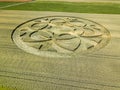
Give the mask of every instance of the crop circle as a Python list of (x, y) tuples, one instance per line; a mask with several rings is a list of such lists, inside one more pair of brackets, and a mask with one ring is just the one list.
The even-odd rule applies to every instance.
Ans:
[(86, 19), (77, 17), (67, 16), (48, 16), (46, 17), (42, 17), (33, 19), (25, 22), (16, 27), (12, 33), (12, 38), (15, 44), (21, 49), (29, 53), (42, 56), (59, 56), (64, 55), (62, 56), (71, 55), (75, 55), (91, 53), (94, 51), (96, 51), (101, 48), (103, 47), (109, 42), (110, 38), (110, 34), (109, 32), (106, 28), (99, 24), (93, 21)]

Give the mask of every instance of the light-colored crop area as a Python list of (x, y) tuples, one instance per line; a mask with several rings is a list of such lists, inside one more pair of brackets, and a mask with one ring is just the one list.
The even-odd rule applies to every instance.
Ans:
[[(75, 13), (71, 13), (55, 12), (51, 12), (23, 11), (14, 11), (1, 10), (0, 17), (0, 85), (16, 88), (18, 89), (16, 90), (119, 90), (120, 88), (120, 64), (120, 60), (119, 62), (120, 56), (119, 54), (120, 52), (119, 44), (120, 40), (120, 34), (119, 30), (120, 26), (119, 27), (120, 21), (120, 15), (116, 14), (110, 14), (112, 15), (106, 14), (97, 14)], [(49, 57), (39, 56), (27, 53), (22, 50), (16, 46), (14, 42), (12, 41), (11, 36), (12, 33), (14, 28), (18, 25), (28, 20), (39, 17), (48, 16), (69, 16), (80, 17), (95, 21), (96, 22), (106, 27), (111, 34), (111, 39), (107, 46), (98, 51), (94, 52), (90, 54), (81, 55), (77, 57), (69, 58), (56, 58), (56, 56), (55, 56), (51, 58)]]
[[(120, 0), (38, 0), (28, 3), (19, 4), (18, 2), (0, 2), (0, 90), (120, 90), (120, 4), (119, 6)], [(94, 52), (82, 54), (81, 53), (77, 56), (73, 57), (49, 57), (46, 55), (41, 56), (28, 53), (24, 50), (20, 48), (21, 46), (18, 47), (14, 41), (12, 36), (16, 27), (29, 20), (42, 17), (46, 17), (47, 16), (67, 16), (83, 18), (86, 20), (94, 21), (96, 23), (101, 25), (107, 29), (110, 33), (109, 42), (107, 42), (106, 46)], [(41, 37), (38, 34), (37, 38)], [(91, 33), (92, 31), (90, 28), (89, 30)], [(108, 37), (102, 36), (106, 39)], [(29, 24), (27, 28), (31, 26), (29, 26)], [(11, 4), (18, 4), (14, 5)], [(4, 7), (6, 8), (1, 8)], [(69, 44), (71, 43), (66, 43)]]

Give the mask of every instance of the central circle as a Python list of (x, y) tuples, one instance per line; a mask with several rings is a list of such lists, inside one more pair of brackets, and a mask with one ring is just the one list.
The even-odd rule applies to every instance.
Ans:
[(23, 23), (16, 27), (12, 34), (12, 38), (16, 45), (20, 48), (27, 52), (38, 55), (43, 56), (51, 56), (70, 55), (75, 54), (77, 55), (94, 51), (99, 49), (105, 46), (108, 42), (110, 38), (110, 34), (108, 30), (101, 25), (97, 23), (90, 20), (85, 19), (76, 17), (64, 16), (47, 16), (49, 17), (44, 17), (33, 19)]

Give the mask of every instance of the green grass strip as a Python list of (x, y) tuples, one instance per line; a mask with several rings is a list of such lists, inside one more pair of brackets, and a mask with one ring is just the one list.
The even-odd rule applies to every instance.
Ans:
[[(7, 10), (25, 10), (29, 11), (27, 10), (34, 11), (50, 11), (65, 12), (69, 12), (84, 13), (92, 13), (107, 14), (120, 14), (120, 4), (118, 3), (98, 3), (92, 2), (94, 3), (82, 2), (60, 2), (44, 1), (39, 1), (37, 2), (31, 3), (27, 3), (22, 5), (14, 6), (7, 8), (4, 9)], [(3, 2), (2, 4), (4, 4)]]

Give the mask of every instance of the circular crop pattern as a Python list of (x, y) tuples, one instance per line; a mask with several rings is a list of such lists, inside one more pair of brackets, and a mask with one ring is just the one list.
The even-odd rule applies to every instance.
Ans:
[(97, 50), (105, 46), (108, 42), (110, 38), (110, 34), (108, 30), (107, 30), (101, 25), (97, 23), (90, 20), (85, 19), (76, 17), (64, 16), (47, 16), (49, 17), (44, 17), (33, 19), (23, 23), (16, 27), (12, 34), (12, 38), (16, 45), (20, 48), (27, 52), (38, 55), (43, 56), (52, 56), (71, 55), (75, 54), (77, 55), (81, 54), (86, 53)]

